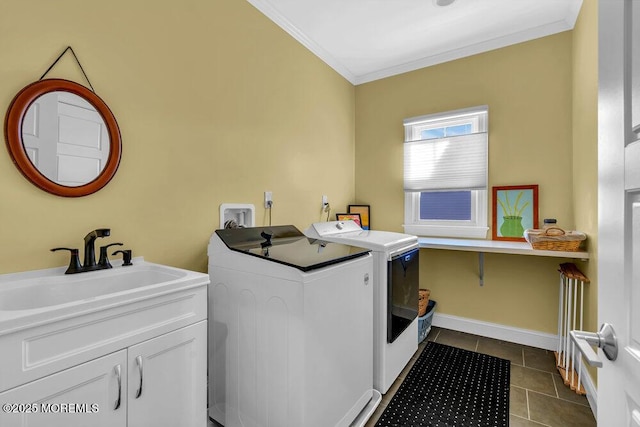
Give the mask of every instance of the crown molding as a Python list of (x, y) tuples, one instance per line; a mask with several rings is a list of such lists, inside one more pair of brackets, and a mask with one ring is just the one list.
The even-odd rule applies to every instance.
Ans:
[(380, 68), (374, 71), (362, 74), (356, 74), (298, 28), (284, 16), (267, 0), (246, 0), (253, 6), (343, 77), (354, 85), (358, 85), (409, 72), (450, 61), (482, 53), (520, 43), (573, 29), (583, 1), (572, 2), (569, 14), (565, 19), (489, 40), (434, 54), (427, 53), (415, 60), (401, 64)]
[(252, 5), (271, 20), (284, 30), (295, 39), (319, 58), (351, 83), (355, 85), (356, 76), (339, 61), (314, 41), (308, 37), (277, 10), (270, 2), (263, 0), (246, 0)]
[(478, 54), (525, 42), (539, 38), (570, 30), (574, 27), (565, 20), (563, 20), (500, 37), (432, 55), (423, 56), (417, 60), (356, 76), (353, 84), (357, 85), (405, 73), (427, 67)]

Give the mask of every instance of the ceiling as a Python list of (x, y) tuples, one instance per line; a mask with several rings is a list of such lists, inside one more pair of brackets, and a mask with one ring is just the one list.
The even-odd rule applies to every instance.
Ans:
[(583, 0), (456, 0), (448, 6), (438, 6), (435, 0), (246, 0), (250, 3), (353, 84), (360, 84), (471, 55), (573, 29)]

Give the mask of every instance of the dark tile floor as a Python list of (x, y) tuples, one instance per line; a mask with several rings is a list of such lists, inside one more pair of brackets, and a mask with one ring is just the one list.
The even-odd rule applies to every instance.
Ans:
[[(450, 330), (433, 327), (426, 339), (443, 344), (483, 353), (510, 360), (511, 364), (510, 421), (510, 427), (548, 426), (553, 427), (582, 427), (597, 426), (586, 397), (577, 395), (564, 385), (555, 367), (553, 352)], [(426, 340), (420, 346), (408, 365), (400, 375), (398, 379), (384, 396), (380, 405), (365, 427), (373, 427), (402, 382), (426, 344)]]

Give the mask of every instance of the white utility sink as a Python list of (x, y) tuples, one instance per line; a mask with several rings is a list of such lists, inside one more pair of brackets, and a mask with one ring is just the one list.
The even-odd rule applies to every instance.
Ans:
[(9, 330), (41, 320), (50, 321), (53, 317), (68, 316), (81, 311), (152, 296), (174, 291), (196, 285), (208, 280), (208, 276), (205, 274), (158, 264), (145, 262), (142, 257), (136, 257), (132, 266), (122, 266), (115, 260), (113, 268), (109, 269), (66, 275), (64, 267), (19, 273), (0, 275), (0, 335)]
[(6, 286), (0, 286), (0, 311), (27, 310), (63, 304), (75, 301), (85, 300), (122, 292), (132, 291), (137, 288), (161, 284), (178, 280), (187, 276), (187, 271), (159, 265), (145, 263), (141, 265), (69, 275), (55, 275), (22, 279), (14, 281)]
[(114, 268), (67, 275), (65, 267), (0, 275), (0, 352), (3, 362), (0, 366), (0, 392), (92, 360), (183, 327), (205, 320), (207, 316), (207, 287), (210, 277), (206, 274), (147, 262), (141, 257), (136, 257), (132, 266), (122, 266), (122, 260), (112, 261)]

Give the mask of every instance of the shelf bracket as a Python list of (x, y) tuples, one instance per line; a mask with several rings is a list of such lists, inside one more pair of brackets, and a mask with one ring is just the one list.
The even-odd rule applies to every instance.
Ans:
[(484, 284), (484, 253), (482, 252), (478, 252), (479, 262), (479, 285), (482, 287)]

